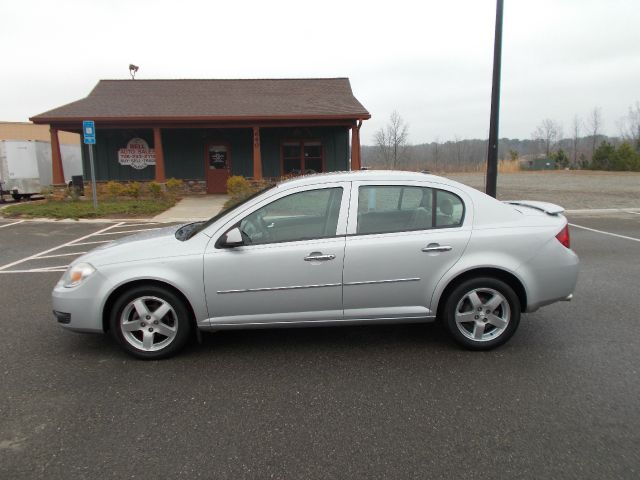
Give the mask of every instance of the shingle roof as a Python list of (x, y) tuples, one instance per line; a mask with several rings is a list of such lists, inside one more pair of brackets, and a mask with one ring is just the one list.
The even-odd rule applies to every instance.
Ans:
[(204, 120), (288, 119), (317, 119), (346, 118), (363, 119), (370, 118), (370, 114), (353, 95), (348, 78), (320, 78), (316, 79), (247, 79), (225, 80), (216, 79), (196, 80), (101, 80), (86, 98), (79, 100), (32, 117), (35, 123), (84, 119), (132, 120), (137, 119), (185, 120), (190, 119)]

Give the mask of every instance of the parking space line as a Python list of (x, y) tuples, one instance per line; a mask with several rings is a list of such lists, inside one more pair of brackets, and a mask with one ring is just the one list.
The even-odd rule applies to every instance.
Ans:
[(131, 224), (121, 225), (124, 227), (132, 227), (141, 226), (156, 225), (160, 223), (158, 222), (146, 222), (144, 223)]
[(130, 233), (142, 232), (147, 231), (158, 230), (162, 228), (163, 227), (154, 227), (156, 228), (142, 229), (132, 230), (120, 231), (116, 231), (104, 233), (96, 233), (95, 235), (99, 236), (106, 235), (114, 235)]
[(27, 273), (42, 273), (61, 272), (65, 272), (67, 267), (57, 266), (59, 267), (54, 267), (49, 269), (45, 268), (40, 268), (24, 270), (14, 270), (0, 271), (0, 275), (3, 274)]
[(72, 252), (74, 253), (59, 254), (42, 256), (38, 256), (37, 259), (45, 259), (61, 257), (77, 255), (81, 255), (86, 253), (88, 252)]
[(60, 249), (66, 247), (70, 246), (74, 244), (74, 242), (80, 241), (102, 233), (121, 225), (126, 222), (120, 222), (118, 223), (104, 228), (93, 233), (89, 234), (77, 239), (43, 251), (35, 254), (13, 262), (0, 266), (0, 272), (9, 268), (13, 266), (18, 265), (27, 261), (35, 259), (39, 257)]
[(575, 224), (571, 223), (569, 223), (570, 226), (581, 229), (615, 237), (621, 238), (638, 242), (640, 242), (640, 238), (631, 237), (614, 233), (595, 229)]
[(630, 211), (625, 211), (625, 213), (633, 214), (638, 215), (640, 215), (640, 212)]
[(23, 223), (26, 220), (21, 220), (19, 221), (3, 225), (0, 226), (0, 229)]
[(80, 242), (76, 243), (76, 242), (70, 244), (67, 246), (75, 246), (90, 245), (95, 244), (110, 243), (114, 240), (104, 240), (102, 241), (96, 241), (84, 242)]

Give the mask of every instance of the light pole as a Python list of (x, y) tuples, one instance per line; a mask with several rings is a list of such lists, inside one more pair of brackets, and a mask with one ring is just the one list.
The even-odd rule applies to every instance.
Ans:
[(503, 12), (503, 0), (497, 0), (494, 48), (493, 73), (491, 102), (490, 125), (488, 148), (486, 183), (486, 193), (495, 198), (497, 193), (497, 176), (498, 146), (499, 111), (500, 93), (501, 61), (502, 34)]

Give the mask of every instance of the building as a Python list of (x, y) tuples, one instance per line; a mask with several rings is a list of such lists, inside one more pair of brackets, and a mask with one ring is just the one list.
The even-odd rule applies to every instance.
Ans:
[(520, 160), (520, 170), (552, 170), (557, 168), (555, 160), (548, 158), (543, 155), (524, 155)]
[[(170, 177), (181, 179), (195, 191), (213, 193), (226, 192), (226, 180), (230, 174), (254, 178), (277, 177), (311, 171), (320, 172), (360, 168), (360, 146), (359, 131), (363, 120), (370, 119), (370, 114), (354, 96), (348, 78), (327, 78), (320, 79), (171, 80), (101, 80), (86, 98), (32, 117), (34, 124), (50, 124), (54, 183), (62, 183), (64, 176), (59, 150), (59, 132), (81, 133), (83, 120), (94, 120), (96, 131), (95, 164), (97, 181), (128, 180), (164, 182)], [(87, 147), (83, 146), (83, 159), (85, 175), (89, 172)], [(351, 130), (351, 150), (348, 142)]]
[[(50, 137), (49, 125), (37, 125), (27, 122), (10, 122), (0, 121), (0, 141), (37, 141), (50, 142)], [(59, 143), (65, 145), (80, 145), (80, 137), (77, 133), (59, 132)]]

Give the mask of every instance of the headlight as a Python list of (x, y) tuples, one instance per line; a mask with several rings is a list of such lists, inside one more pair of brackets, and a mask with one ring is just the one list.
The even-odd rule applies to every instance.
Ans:
[(75, 287), (79, 285), (87, 278), (95, 272), (96, 270), (91, 264), (87, 263), (79, 263), (70, 267), (65, 273), (60, 281), (63, 287), (68, 288)]

